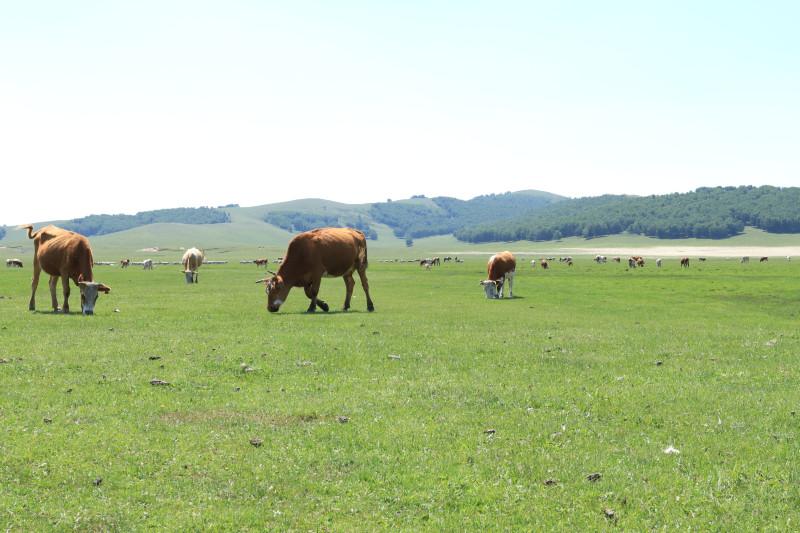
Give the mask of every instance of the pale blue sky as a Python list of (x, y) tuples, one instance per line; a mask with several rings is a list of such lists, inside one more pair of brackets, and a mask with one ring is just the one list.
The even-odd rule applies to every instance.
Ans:
[(531, 188), (572, 196), (612, 193), (648, 194), (690, 190), (699, 186), (753, 184), (800, 185), (800, 2), (776, 2), (385, 2), (26, 1), (0, 3), (0, 223), (15, 224), (29, 221), (180, 206), (267, 203), (311, 196), (349, 202), (367, 202), (420, 194), (462, 197)]

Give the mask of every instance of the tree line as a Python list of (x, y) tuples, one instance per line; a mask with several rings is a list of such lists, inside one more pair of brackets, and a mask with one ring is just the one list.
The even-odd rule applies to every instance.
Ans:
[[(370, 213), (373, 219), (390, 227), (396, 237), (409, 239), (448, 234), (479, 222), (503, 220), (521, 214), (529, 213), (562, 199), (562, 197), (536, 191), (522, 191), (479, 196), (467, 201), (449, 197), (435, 197), (426, 202), (407, 201), (376, 203), (371, 206)], [(418, 195), (413, 198), (419, 200), (426, 197)]]
[(740, 234), (747, 225), (775, 233), (800, 233), (800, 188), (790, 188), (741, 186), (729, 187), (700, 188), (692, 192), (640, 197), (609, 195), (564, 201), (521, 217), (472, 225), (455, 231), (454, 235), (462, 241), (477, 242), (526, 240), (536, 241), (553, 240), (574, 236), (590, 238), (626, 232), (660, 238), (702, 238), (721, 239)]
[(345, 216), (321, 214), (293, 211), (268, 212), (262, 219), (266, 222), (291, 232), (301, 232), (322, 227), (350, 227), (363, 232), (368, 240), (377, 240), (378, 236), (376, 231), (362, 215), (351, 215)]
[(198, 208), (175, 208), (140, 212), (134, 215), (117, 214), (113, 215), (106, 214), (94, 215), (70, 220), (59, 224), (65, 228), (87, 236), (108, 234), (121, 231), (148, 224), (160, 223), (207, 224), (230, 223), (230, 216), (225, 211), (208, 207)]

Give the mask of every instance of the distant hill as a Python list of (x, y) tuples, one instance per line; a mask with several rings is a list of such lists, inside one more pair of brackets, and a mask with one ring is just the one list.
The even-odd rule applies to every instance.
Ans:
[(524, 216), (485, 222), (456, 230), (453, 234), (460, 240), (476, 243), (480, 242), (525, 240), (536, 241), (555, 240), (574, 236), (588, 238), (625, 233), (637, 234), (665, 239), (701, 238), (722, 239), (742, 233), (746, 225), (774, 233), (800, 233), (800, 188), (754, 187), (731, 187), (701, 188), (689, 193), (642, 197), (622, 196), (605, 196), (570, 200), (556, 203)]
[(437, 197), (433, 198), (417, 197), (408, 200), (372, 204), (370, 214), (375, 220), (391, 227), (397, 237), (404, 238), (415, 238), (451, 234), (467, 226), (474, 225), (480, 222), (493, 222), (529, 214), (566, 199), (563, 197), (539, 191), (520, 191), (479, 196), (467, 201), (448, 197)]
[(224, 210), (205, 207), (198, 208), (177, 208), (140, 212), (134, 215), (118, 214), (114, 215), (100, 214), (64, 221), (60, 225), (65, 228), (89, 236), (109, 234), (141, 226), (158, 223), (209, 224), (230, 223), (230, 216)]
[[(232, 204), (215, 208), (184, 208), (142, 212), (135, 215), (94, 215), (72, 220), (39, 221), (35, 227), (50, 223), (69, 228), (92, 237), (92, 243), (104, 249), (128, 253), (152, 249), (179, 250), (184, 247), (197, 246), (222, 250), (264, 248), (280, 254), (294, 234), (312, 227), (342, 225), (359, 227), (371, 240), (370, 249), (390, 253), (410, 245), (416, 250), (446, 250), (477, 249), (476, 243), (488, 243), (480, 248), (495, 249), (498, 242), (525, 241), (559, 241), (580, 247), (585, 239), (607, 242), (645, 242), (649, 239), (682, 239), (687, 242), (732, 237), (738, 242), (750, 244), (768, 241), (776, 245), (797, 242), (794, 236), (782, 237), (778, 234), (800, 233), (800, 188), (754, 187), (699, 188), (695, 192), (654, 196), (606, 196), (572, 199), (537, 191), (524, 191), (480, 196), (467, 200), (445, 197), (416, 196), (409, 199), (363, 204), (349, 204), (314, 198), (247, 207)], [(0, 227), (0, 248), (26, 249), (32, 245), (23, 229), (12, 227)]]

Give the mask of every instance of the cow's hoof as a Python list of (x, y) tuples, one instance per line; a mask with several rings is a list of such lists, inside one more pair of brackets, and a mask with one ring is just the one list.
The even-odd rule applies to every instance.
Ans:
[(367, 309), (369, 313), (370, 312), (373, 312), (375, 309), (373, 305), (368, 305)]
[(329, 306), (327, 303), (320, 301), (318, 301), (317, 304), (324, 312), (328, 312), (329, 310)]
[(311, 308), (307, 309), (306, 313), (314, 313), (316, 312), (316, 308)]

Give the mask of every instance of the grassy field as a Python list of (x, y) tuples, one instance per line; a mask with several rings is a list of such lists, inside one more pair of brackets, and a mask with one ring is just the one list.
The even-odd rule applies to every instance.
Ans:
[[(637, 270), (579, 259), (572, 268), (556, 264), (549, 272), (519, 268), (513, 300), (487, 301), (479, 285), (485, 262), (476, 258), (427, 271), (410, 264), (371, 263), (369, 274), (376, 313), (367, 313), (360, 286), (356, 287), (351, 312), (306, 315), (307, 299), (296, 288), (278, 314), (270, 314), (253, 265), (204, 266), (197, 285), (186, 285), (176, 266), (152, 270), (97, 267), (96, 278), (112, 287), (110, 295), (100, 297), (95, 316), (49, 314), (46, 281), (39, 285), (39, 312), (28, 312), (30, 268), (0, 270), (0, 530), (22, 531), (75, 528), (85, 530), (205, 529), (266, 530), (598, 530), (607, 529), (796, 530), (800, 521), (800, 369), (800, 261), (742, 265), (715, 259), (682, 271), (675, 260)], [(320, 296), (339, 309), (344, 293), (342, 280), (324, 279)], [(72, 308), (79, 309), (78, 289), (72, 289)], [(151, 386), (154, 377), (170, 385)]]

